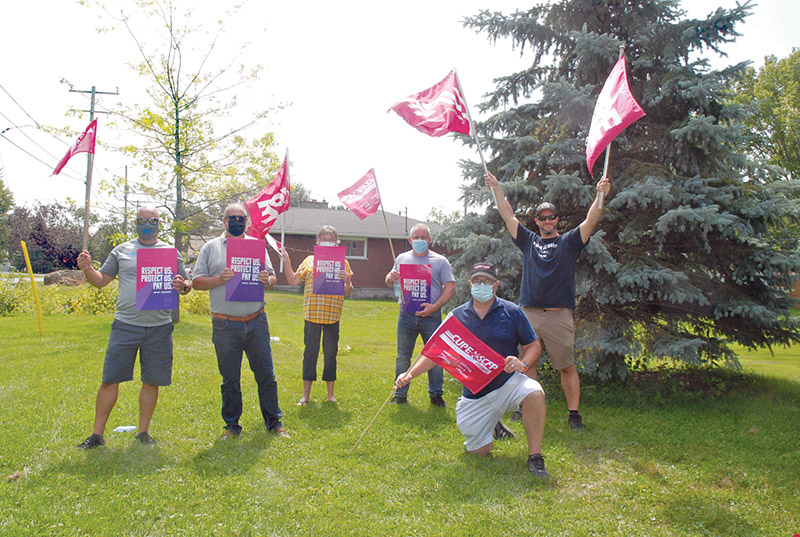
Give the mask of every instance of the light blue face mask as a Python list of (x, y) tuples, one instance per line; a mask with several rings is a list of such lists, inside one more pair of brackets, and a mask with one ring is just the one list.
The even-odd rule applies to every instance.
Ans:
[(319, 244), (319, 246), (331, 247), (336, 246), (336, 243), (329, 241), (321, 241)]
[(476, 301), (481, 302), (487, 302), (491, 300), (494, 295), (493, 287), (494, 286), (486, 283), (475, 283), (471, 285), (471, 294)]
[(412, 240), (412, 247), (415, 252), (420, 255), (425, 253), (428, 248), (428, 241), (419, 239), (415, 240)]

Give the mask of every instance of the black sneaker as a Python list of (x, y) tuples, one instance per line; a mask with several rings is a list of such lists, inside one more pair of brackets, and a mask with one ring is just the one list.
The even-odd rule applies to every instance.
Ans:
[(104, 436), (93, 433), (82, 442), (82, 443), (77, 446), (77, 448), (86, 450), (95, 448), (100, 447), (105, 445)]
[(509, 421), (513, 423), (518, 421), (522, 418), (522, 414), (521, 410), (517, 410), (515, 411), (514, 411), (509, 419)]
[(529, 456), (527, 463), (530, 471), (534, 476), (540, 479), (546, 480), (550, 480), (550, 475), (546, 470), (543, 456), (540, 454), (535, 454)]
[(498, 440), (508, 438), (514, 439), (515, 437), (514, 433), (501, 421), (498, 421), (494, 429), (494, 438)]
[(432, 405), (442, 408), (446, 408), (447, 404), (443, 399), (441, 395), (430, 396), (430, 401)]
[(390, 404), (407, 404), (407, 397), (399, 396), (395, 396), (390, 402)]
[(584, 430), (584, 425), (581, 416), (578, 411), (570, 411), (569, 413), (568, 422), (571, 429), (579, 432)]
[(142, 445), (153, 445), (157, 442), (151, 437), (147, 431), (137, 433), (134, 437), (134, 439), (139, 441)]

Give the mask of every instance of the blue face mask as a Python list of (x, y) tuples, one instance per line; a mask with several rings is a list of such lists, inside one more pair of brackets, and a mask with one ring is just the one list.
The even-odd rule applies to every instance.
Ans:
[(428, 241), (424, 240), (416, 239), (418, 240), (412, 240), (412, 247), (414, 251), (418, 254), (423, 254), (427, 251), (428, 247)]
[(493, 287), (494, 286), (486, 283), (475, 283), (471, 285), (471, 294), (476, 301), (481, 302), (487, 302), (491, 300), (494, 295)]
[(154, 225), (150, 223), (140, 224), (137, 223), (136, 226), (137, 234), (140, 239), (147, 240), (151, 240), (157, 236), (159, 225), (157, 224)]

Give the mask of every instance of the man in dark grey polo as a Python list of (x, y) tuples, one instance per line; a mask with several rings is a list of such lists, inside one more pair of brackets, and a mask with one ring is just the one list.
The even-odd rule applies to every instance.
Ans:
[[(289, 437), (281, 422), (282, 414), (279, 404), (270, 343), (269, 327), (264, 308), (264, 301), (250, 302), (227, 301), (224, 284), (233, 277), (234, 272), (226, 266), (228, 238), (245, 238), (255, 240), (245, 235), (247, 223), (247, 212), (241, 204), (231, 204), (225, 210), (223, 220), (226, 229), (222, 235), (206, 243), (199, 253), (194, 272), (193, 287), (199, 290), (209, 290), (213, 332), (212, 339), (215, 346), (219, 370), (222, 376), (221, 392), (222, 398), (222, 417), (225, 423), (223, 437), (238, 436), (241, 432), (239, 421), (242, 411), (242, 399), (240, 383), (242, 354), (246, 354), (257, 385), (261, 411), (268, 430), (281, 437)], [(264, 269), (257, 276), (266, 289), (272, 288), (278, 279), (267, 255)]]
[[(82, 251), (77, 258), (77, 263), (91, 285), (101, 289), (118, 277), (119, 287), (115, 313), (105, 357), (102, 381), (96, 397), (96, 410), (93, 431), (78, 447), (82, 449), (91, 449), (105, 445), (104, 434), (107, 421), (118, 397), (119, 383), (132, 380), (137, 351), (140, 361), (142, 385), (139, 396), (139, 421), (136, 439), (143, 444), (154, 444), (155, 440), (149, 435), (148, 429), (158, 399), (159, 387), (171, 384), (173, 349), (172, 333), (173, 327), (170, 310), (136, 310), (137, 252), (149, 248), (171, 248), (157, 238), (161, 220), (157, 211), (153, 206), (141, 206), (137, 212), (136, 225), (138, 237), (115, 247), (99, 270), (92, 267), (89, 251)], [(179, 251), (177, 273), (172, 281), (172, 288), (184, 294), (191, 289)]]

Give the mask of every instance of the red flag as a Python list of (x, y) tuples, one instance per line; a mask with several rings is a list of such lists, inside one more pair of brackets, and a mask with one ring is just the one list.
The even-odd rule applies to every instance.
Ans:
[(450, 313), (430, 338), (420, 353), (430, 359), (447, 371), (473, 393), (477, 393), (496, 377), (504, 368), (505, 358), (475, 336)]
[(409, 124), (429, 136), (439, 137), (449, 132), (458, 132), (470, 136), (471, 130), (469, 115), (464, 97), (458, 82), (456, 71), (452, 70), (444, 79), (432, 87), (422, 92), (410, 96), (392, 106), (389, 111), (393, 110)]
[(378, 209), (381, 201), (377, 186), (376, 178), (374, 173), (374, 169), (370, 169), (362, 178), (353, 185), (339, 193), (338, 196), (342, 203), (352, 211), (362, 220), (368, 216), (374, 214)]
[(93, 154), (95, 153), (95, 148), (97, 124), (97, 119), (94, 119), (72, 145), (66, 154), (59, 162), (51, 175), (58, 175), (73, 155), (83, 152)]
[(290, 177), (287, 158), (285, 158), (275, 178), (256, 196), (245, 202), (245, 206), (250, 214), (251, 224), (246, 231), (248, 235), (260, 238), (264, 238), (280, 214), (288, 210), (290, 205)]
[(629, 89), (624, 54), (618, 61), (607, 79), (598, 97), (587, 139), (586, 155), (588, 168), (591, 174), (594, 163), (609, 143), (628, 126), (646, 114), (634, 98)]

